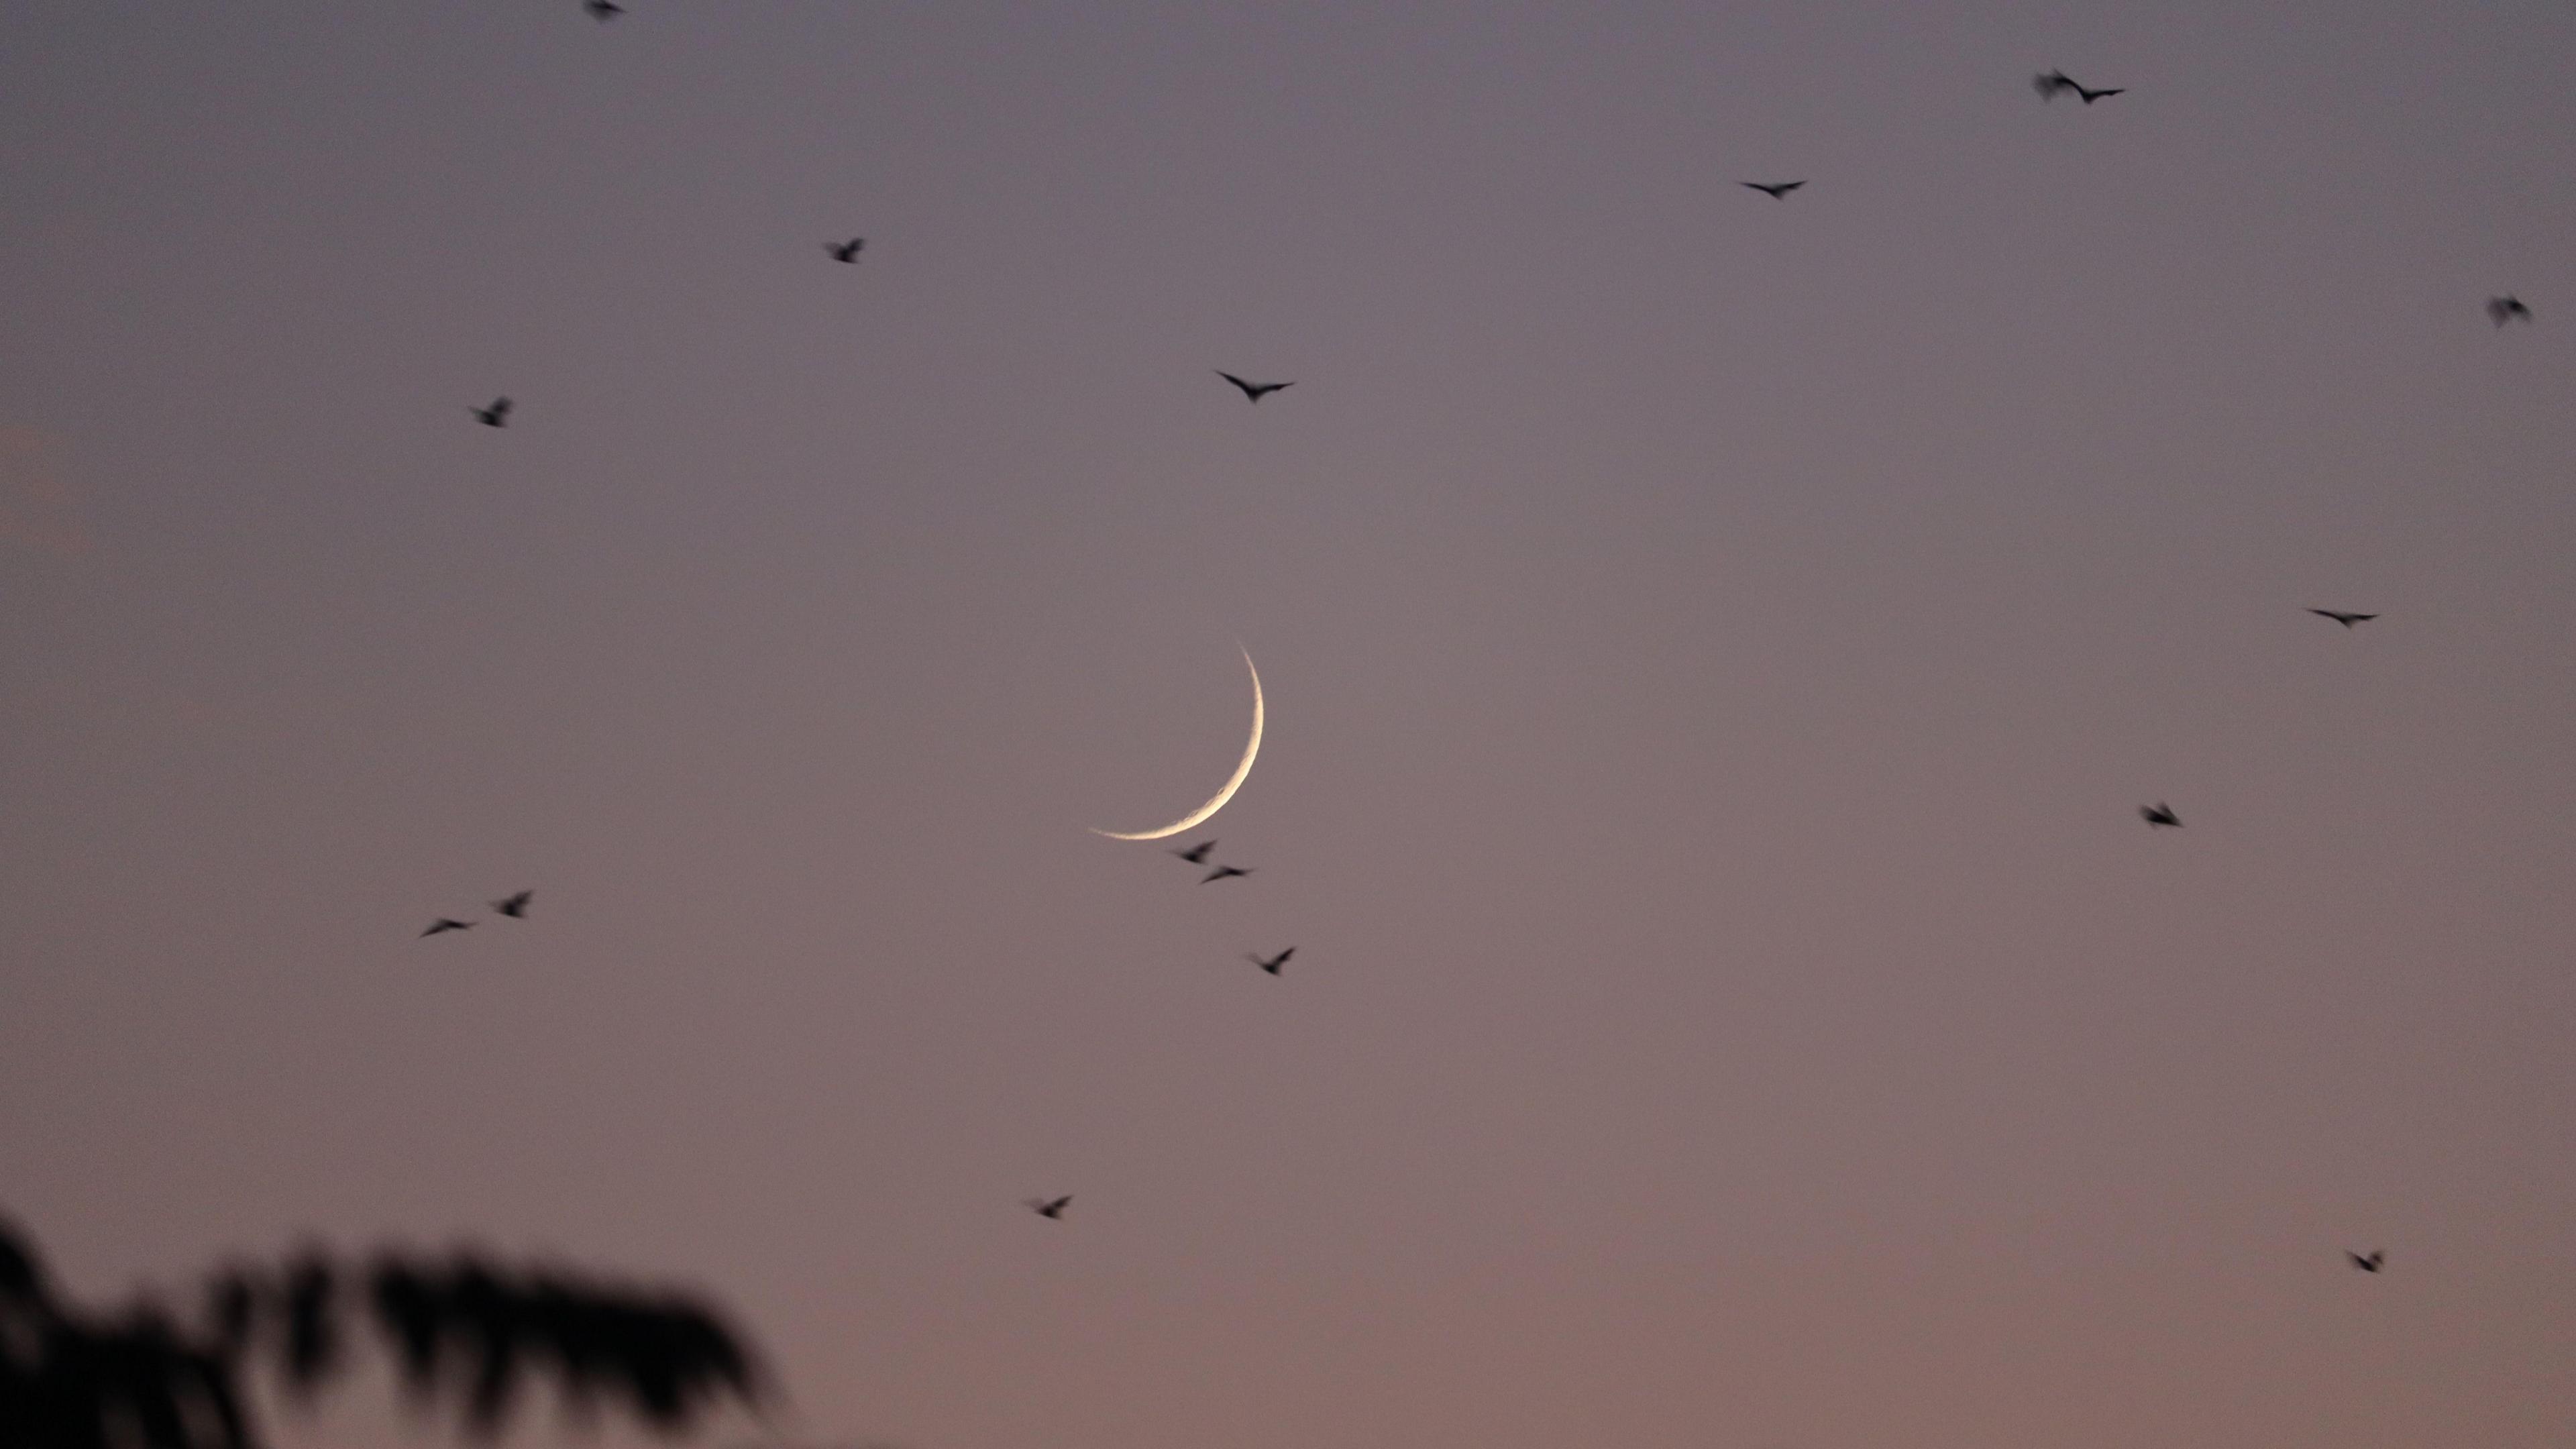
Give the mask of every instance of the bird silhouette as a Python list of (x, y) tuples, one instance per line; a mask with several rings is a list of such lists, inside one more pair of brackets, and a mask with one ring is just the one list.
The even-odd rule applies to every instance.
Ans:
[(1072, 1199), (1071, 1194), (1050, 1199), (1034, 1198), (1025, 1200), (1025, 1205), (1042, 1217), (1052, 1220), (1060, 1220)]
[(515, 919), (525, 919), (527, 910), (533, 896), (533, 890), (521, 890), (505, 898), (491, 903), (491, 908), (503, 916)]
[(470, 409), (483, 424), (490, 427), (499, 428), (506, 426), (506, 419), (513, 406), (512, 400), (506, 396), (500, 396), (488, 407)]
[(2375, 1250), (2366, 1255), (2347, 1250), (2347, 1258), (2356, 1269), (2368, 1273), (2379, 1273), (2384, 1265), (2385, 1254), (2384, 1250)]
[(1746, 182), (1739, 183), (1746, 187), (1766, 194), (1776, 200), (1784, 199), (1787, 194), (1807, 184), (1804, 180), (1773, 184)]
[(2486, 304), (2486, 312), (2496, 327), (2501, 328), (2517, 318), (2527, 323), (2535, 320), (2532, 310), (2516, 296), (2509, 294), (2490, 298)]
[(1217, 840), (1210, 839), (1186, 848), (1174, 848), (1169, 852), (1192, 865), (1204, 865)]
[(584, 0), (584, 10), (598, 20), (604, 22), (612, 20), (625, 13), (624, 7), (609, 0)]
[(2141, 806), (2140, 815), (2153, 827), (2168, 827), (2181, 828), (2181, 822), (2169, 806), (2160, 801), (2155, 806)]
[(2307, 612), (2331, 619), (2349, 629), (2358, 623), (2372, 620), (2380, 616), (2374, 613), (2352, 613), (2311, 607)]
[(1246, 953), (1246, 959), (1275, 977), (1281, 974), (1281, 969), (1294, 954), (1295, 946), (1280, 951), (1276, 956), (1265, 959), (1254, 953)]
[(1230, 877), (1245, 877), (1252, 873), (1251, 869), (1220, 864), (1203, 877), (1201, 884), (1210, 883)]
[(2062, 71), (2054, 70), (2034, 77), (2034, 86), (2044, 101), (2054, 99), (2058, 93), (2074, 92), (2084, 104), (2089, 105), (2098, 100), (2123, 93), (2125, 88), (2114, 88), (2095, 90), (2089, 89), (2074, 81)]
[(1263, 396), (1291, 387), (1294, 382), (1268, 383), (1253, 383), (1218, 368), (1217, 373), (1243, 392), (1249, 401), (1257, 404)]
[(452, 918), (440, 917), (421, 933), (422, 938), (450, 931), (459, 931), (472, 929), (476, 923)]
[(865, 238), (855, 237), (844, 243), (825, 243), (826, 251), (837, 261), (848, 264), (856, 264), (860, 253), (865, 244)]

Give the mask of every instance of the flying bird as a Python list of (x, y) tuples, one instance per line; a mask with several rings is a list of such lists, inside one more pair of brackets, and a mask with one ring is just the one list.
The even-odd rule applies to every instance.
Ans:
[(825, 244), (826, 250), (837, 261), (847, 264), (856, 264), (860, 253), (866, 243), (864, 237), (855, 237), (844, 243), (833, 242)]
[(1257, 404), (1263, 396), (1291, 387), (1294, 382), (1268, 383), (1254, 383), (1217, 368), (1218, 374), (1243, 392), (1249, 401)]
[(476, 923), (443, 917), (437, 919), (420, 934), (422, 938), (450, 931), (460, 931), (472, 929)]
[(1072, 1199), (1071, 1194), (1049, 1199), (1032, 1198), (1025, 1201), (1025, 1205), (1042, 1217), (1052, 1220), (1060, 1220)]
[(2509, 294), (2490, 298), (2486, 304), (2487, 313), (2496, 327), (2501, 328), (2517, 318), (2527, 323), (2535, 320), (2532, 310), (2516, 296)]
[(609, 0), (584, 0), (584, 10), (598, 20), (604, 22), (612, 20), (625, 13), (624, 7)]
[(2380, 616), (2374, 613), (2353, 613), (2324, 609), (2310, 608), (2308, 612), (2333, 620), (2349, 630), (2358, 623), (2372, 620)]
[(2141, 806), (2140, 811), (2141, 817), (2152, 827), (2182, 827), (2178, 817), (2166, 803), (2160, 802), (2152, 806)]
[(1294, 953), (1294, 946), (1280, 951), (1275, 957), (1265, 959), (1254, 953), (1246, 953), (1246, 959), (1275, 977), (1281, 974), (1281, 970)]
[(1739, 183), (1746, 187), (1766, 194), (1777, 200), (1784, 199), (1787, 194), (1807, 184), (1804, 180), (1773, 184), (1746, 182)]
[(496, 428), (506, 427), (506, 418), (514, 405), (508, 396), (500, 396), (488, 407), (469, 409), (484, 425)]
[(1251, 868), (1241, 868), (1220, 864), (1203, 877), (1201, 884), (1210, 883), (1230, 877), (1245, 877), (1252, 873)]
[(1204, 865), (1217, 840), (1209, 839), (1191, 847), (1171, 849), (1170, 853), (1193, 865)]
[(2366, 1255), (2347, 1250), (2347, 1258), (2356, 1269), (2368, 1273), (2377, 1273), (2381, 1271), (2384, 1264), (2385, 1255), (2384, 1250), (2375, 1250)]
[(2124, 93), (2124, 88), (2113, 88), (2096, 90), (2088, 89), (2058, 70), (2034, 76), (2034, 86), (2044, 101), (2053, 100), (2058, 93), (2071, 92), (2077, 95), (2082, 102), (2088, 106), (2097, 100)]
[(521, 890), (505, 898), (491, 903), (492, 909), (504, 916), (515, 919), (525, 919), (527, 910), (533, 896), (533, 890)]

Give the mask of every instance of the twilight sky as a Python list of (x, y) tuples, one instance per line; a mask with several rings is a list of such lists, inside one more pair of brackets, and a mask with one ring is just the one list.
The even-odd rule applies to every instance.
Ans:
[[(2559, 1448), (2575, 1435), (2576, 785), (2576, 13), (2559, 3), (1013, 4), (638, 0), (606, 26), (568, 0), (14, 0), (0, 21), (0, 1200), (99, 1298), (295, 1240), (473, 1242), (705, 1284), (772, 1349), (808, 1439), (934, 1449), (2171, 1449)], [(1264, 671), (1271, 728), (1250, 783), (1207, 830), (1243, 882), (1087, 833), (1174, 819), (1225, 777), (1248, 722), (1239, 640)], [(442, 1443), (365, 1386), (279, 1428), (296, 1449)], [(2053, 66), (2122, 97), (2041, 105), (2028, 78)], [(1212, 368), (1297, 386), (1248, 407)], [(2496, 330), (2481, 304), (2511, 290), (2539, 321)], [(492, 920), (481, 902), (527, 886), (531, 920)], [(2348, 634), (2308, 606), (2384, 613)], [(1241, 958), (1297, 946), (1275, 981)], [(1060, 1225), (1018, 1201), (1074, 1193)]]

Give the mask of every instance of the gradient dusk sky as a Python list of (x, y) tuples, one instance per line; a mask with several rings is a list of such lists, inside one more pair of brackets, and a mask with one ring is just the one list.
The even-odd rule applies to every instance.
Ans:
[[(2550, 3), (967, 4), (640, 0), (603, 25), (570, 0), (12, 0), (0, 23), (0, 1202), (96, 1302), (299, 1240), (479, 1244), (704, 1286), (754, 1331), (792, 1397), (796, 1442), (926, 1449), (2565, 1449), (2576, 1407), (2576, 9)], [(1240, 754), (1251, 705), (1238, 643), (1262, 669), (1270, 728), (1249, 783), (1200, 835), (1254, 876), (1207, 886), (1157, 845), (1112, 843), (1205, 799)], [(366, 1383), (273, 1426), (290, 1449), (452, 1444)], [(2042, 104), (2030, 78), (2056, 66), (2118, 98)], [(1250, 407), (1212, 369), (1296, 385)], [(2537, 321), (2491, 326), (2485, 300), (2513, 292)], [(482, 904), (531, 887), (525, 923)]]

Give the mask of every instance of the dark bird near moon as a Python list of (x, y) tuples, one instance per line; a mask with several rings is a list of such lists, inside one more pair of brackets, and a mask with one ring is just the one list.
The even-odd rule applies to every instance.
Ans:
[(2516, 296), (2511, 294), (2490, 298), (2486, 305), (2487, 314), (2496, 327), (2501, 328), (2517, 318), (2527, 323), (2535, 320), (2532, 310)]
[(845, 243), (825, 243), (826, 250), (836, 261), (847, 264), (856, 264), (865, 244), (865, 238), (853, 238)]
[(1025, 1201), (1025, 1205), (1040, 1216), (1052, 1220), (1060, 1220), (1072, 1199), (1071, 1194), (1050, 1199), (1034, 1198)]
[(528, 907), (533, 897), (533, 890), (521, 890), (509, 896), (491, 903), (492, 909), (503, 916), (515, 919), (525, 919)]
[(2358, 623), (2372, 620), (2380, 616), (2374, 613), (2353, 613), (2315, 608), (2310, 608), (2307, 612), (2331, 619), (2349, 630)]
[(2151, 827), (2166, 827), (2181, 828), (2181, 822), (2169, 806), (2159, 801), (2156, 805), (2139, 807), (2141, 816)]
[(508, 396), (500, 396), (488, 407), (469, 409), (484, 425), (496, 428), (505, 427), (507, 418), (514, 404)]
[(1211, 883), (1231, 877), (1246, 877), (1252, 873), (1251, 868), (1241, 868), (1220, 864), (1203, 877), (1201, 883)]
[(1204, 865), (1217, 840), (1210, 839), (1187, 848), (1175, 848), (1169, 852), (1192, 865)]
[(1787, 194), (1807, 184), (1804, 180), (1773, 184), (1749, 182), (1740, 182), (1743, 186), (1767, 194), (1775, 200), (1784, 199)]
[(1217, 368), (1217, 374), (1241, 390), (1249, 401), (1257, 404), (1264, 396), (1292, 386), (1294, 382), (1266, 383), (1254, 383)]
[(2385, 1254), (2383, 1250), (2375, 1250), (2366, 1255), (2347, 1250), (2347, 1258), (2356, 1269), (2368, 1273), (2379, 1273), (2384, 1265)]
[(472, 929), (476, 923), (443, 917), (437, 919), (420, 934), (423, 938), (450, 931), (460, 931)]
[(1294, 946), (1281, 950), (1276, 956), (1265, 959), (1255, 953), (1247, 953), (1245, 958), (1258, 966), (1265, 972), (1274, 976), (1280, 975), (1283, 967), (1294, 954)]
[(2074, 81), (2062, 71), (2053, 70), (2034, 77), (2034, 86), (2044, 101), (2054, 99), (2057, 94), (2071, 92), (2077, 95), (2082, 102), (2088, 106), (2098, 100), (2124, 93), (2124, 88), (2089, 89)]

